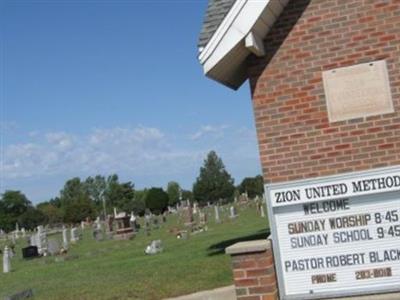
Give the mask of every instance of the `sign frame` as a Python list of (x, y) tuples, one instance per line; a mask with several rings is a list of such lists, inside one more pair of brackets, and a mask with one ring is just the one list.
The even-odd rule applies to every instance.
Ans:
[[(389, 287), (385, 286), (376, 288), (376, 286), (366, 287), (361, 290), (358, 288), (354, 288), (343, 291), (322, 292), (315, 294), (309, 294), (287, 295), (283, 293), (286, 291), (285, 286), (284, 275), (282, 271), (281, 256), (278, 235), (278, 230), (275, 218), (274, 209), (279, 209), (279, 207), (273, 207), (270, 195), (271, 190), (275, 189), (294, 188), (299, 187), (304, 185), (329, 183), (333, 181), (349, 180), (362, 177), (384, 176), (388, 173), (398, 172), (400, 175), (400, 166), (390, 167), (339, 174), (328, 176), (311, 178), (300, 180), (277, 183), (265, 184), (264, 187), (266, 197), (265, 198), (267, 206), (269, 223), (270, 225), (273, 250), (276, 273), (279, 291), (279, 296), (281, 300), (296, 300), (300, 299), (304, 300), (334, 298), (338, 297), (355, 296), (400, 292), (400, 285)], [(379, 191), (373, 191), (367, 195), (393, 193), (400, 192), (400, 188), (399, 190)], [(363, 197), (365, 194), (360, 195), (347, 197), (350, 198)], [(330, 199), (320, 199), (311, 202), (326, 201)], [(301, 203), (291, 203), (290, 205), (298, 205)]]

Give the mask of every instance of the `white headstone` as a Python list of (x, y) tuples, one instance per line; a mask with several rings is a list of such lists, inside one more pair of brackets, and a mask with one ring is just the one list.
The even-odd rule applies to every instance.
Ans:
[(238, 215), (236, 215), (236, 210), (234, 206), (231, 206), (230, 209), (230, 218), (234, 218)]
[(96, 227), (95, 225), (95, 227), (97, 230), (101, 230), (101, 224), (100, 217), (97, 217), (96, 221), (95, 222)]
[(131, 213), (130, 222), (135, 222), (136, 220), (136, 218), (133, 212)]
[(5, 246), (4, 250), (3, 259), (3, 273), (9, 273), (11, 270), (11, 264), (10, 251), (8, 247), (9, 246)]
[(262, 204), (260, 208), (261, 216), (262, 217), (264, 218), (265, 217), (264, 204)]
[(68, 248), (68, 242), (67, 229), (64, 225), (63, 228), (62, 232), (63, 240), (63, 248), (66, 249)]
[(32, 234), (30, 237), (30, 245), (33, 246), (37, 246), (36, 243), (36, 234)]
[(220, 220), (219, 209), (218, 205), (215, 205), (214, 207), (215, 215), (215, 219), (216, 223), (220, 223)]
[(78, 229), (75, 227), (73, 227), (72, 229), (71, 227), (70, 238), (71, 243), (75, 243), (79, 240), (78, 233)]
[(37, 227), (37, 232), (35, 236), (36, 240), (36, 245), (38, 248), (38, 253), (41, 255), (45, 253), (47, 249), (47, 235), (44, 229), (43, 225), (41, 225)]
[(147, 246), (145, 250), (145, 253), (151, 255), (159, 253), (163, 251), (162, 243), (161, 240), (153, 240), (150, 245)]

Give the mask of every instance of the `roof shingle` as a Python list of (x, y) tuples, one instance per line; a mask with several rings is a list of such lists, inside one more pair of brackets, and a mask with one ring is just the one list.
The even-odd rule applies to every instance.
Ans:
[(201, 32), (199, 37), (198, 46), (199, 49), (205, 47), (210, 40), (213, 35), (233, 5), (236, 0), (209, 0), (207, 9), (205, 14)]

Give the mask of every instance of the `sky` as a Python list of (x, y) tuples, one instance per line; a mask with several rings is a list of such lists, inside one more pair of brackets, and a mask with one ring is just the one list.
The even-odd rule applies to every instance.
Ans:
[(34, 203), (45, 201), (58, 195), (66, 180), (75, 177), (84, 178), (98, 174), (105, 175), (118, 174), (121, 182), (132, 181), (137, 189), (154, 186), (165, 187), (170, 180), (177, 181), (182, 187), (190, 190), (208, 151), (215, 150), (238, 185), (244, 177), (257, 175), (261, 173), (249, 86), (247, 82), (236, 92), (205, 77), (197, 58), (197, 41), (207, 3), (207, 0), (139, 0), (92, 1), (86, 0), (1, 0), (0, 5), (1, 32), (0, 99), (0, 135), (1, 141), (0, 194), (7, 190), (20, 190)]

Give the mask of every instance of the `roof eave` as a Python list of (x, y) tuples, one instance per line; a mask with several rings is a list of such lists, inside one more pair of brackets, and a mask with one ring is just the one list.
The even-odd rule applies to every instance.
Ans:
[(247, 56), (251, 53), (261, 57), (264, 53), (262, 40), (267, 34), (289, 0), (267, 0), (263, 1), (255, 0), (237, 0), (232, 7), (208, 43), (201, 52), (198, 57), (206, 76), (235, 90), (239, 88), (247, 79), (247, 72), (244, 66)]

